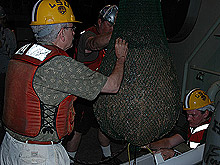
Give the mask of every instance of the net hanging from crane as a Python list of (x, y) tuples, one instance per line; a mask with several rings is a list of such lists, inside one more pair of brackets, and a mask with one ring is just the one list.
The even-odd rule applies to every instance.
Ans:
[(95, 114), (102, 130), (111, 137), (118, 140), (126, 140), (132, 144), (139, 146), (148, 144), (153, 140), (161, 137), (170, 131), (173, 127), (179, 115), (180, 105), (180, 91), (175, 70), (170, 52), (168, 48), (167, 40), (165, 34), (160, 3), (160, 0), (120, 0), (119, 7), (119, 11), (113, 33), (109, 44), (107, 53), (105, 56), (101, 65), (100, 72), (108, 76), (112, 73), (116, 60), (114, 52), (114, 43), (116, 38), (120, 37), (126, 40), (129, 44), (129, 51), (125, 67), (124, 78), (119, 92), (114, 95), (104, 94), (100, 95), (94, 107)]

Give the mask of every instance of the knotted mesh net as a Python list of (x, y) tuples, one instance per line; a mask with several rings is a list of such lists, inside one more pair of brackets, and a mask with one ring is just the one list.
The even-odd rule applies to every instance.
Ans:
[(115, 95), (103, 94), (100, 95), (94, 107), (95, 113), (102, 130), (111, 137), (118, 140), (126, 140), (132, 144), (139, 146), (148, 144), (153, 140), (161, 137), (170, 131), (174, 126), (179, 115), (180, 105), (180, 93), (176, 73), (173, 64), (172, 57), (168, 48), (167, 41), (165, 34), (160, 4), (160, 0), (121, 0), (119, 4), (119, 11), (113, 33), (108, 47), (108, 51), (104, 58), (100, 68), (100, 72), (108, 76), (111, 74), (115, 65), (116, 59), (114, 48), (115, 39), (120, 37), (126, 40), (129, 44), (129, 51), (125, 65), (124, 78), (119, 92)]

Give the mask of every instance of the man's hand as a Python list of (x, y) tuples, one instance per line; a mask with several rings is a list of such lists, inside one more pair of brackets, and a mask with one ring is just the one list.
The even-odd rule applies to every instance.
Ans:
[(117, 38), (115, 44), (115, 50), (116, 56), (118, 60), (122, 60), (125, 61), (128, 51), (128, 43), (125, 42), (127, 41), (120, 39), (122, 38)]
[(119, 38), (117, 39), (116, 40), (115, 47), (115, 51), (117, 59), (114, 70), (113, 71), (111, 75), (109, 76), (107, 81), (101, 92), (108, 93), (117, 93), (119, 89), (123, 78), (124, 70), (124, 64), (128, 51), (128, 43), (124, 42), (126, 41)]
[(174, 157), (175, 153), (176, 152), (172, 149), (161, 149), (155, 152), (154, 150), (154, 153), (161, 153), (162, 156), (164, 160), (166, 160), (170, 158)]

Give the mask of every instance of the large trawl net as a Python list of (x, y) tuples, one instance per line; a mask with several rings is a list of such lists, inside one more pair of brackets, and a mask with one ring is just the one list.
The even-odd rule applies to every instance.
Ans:
[(108, 51), (101, 65), (100, 72), (106, 75), (110, 75), (114, 67), (116, 60), (114, 52), (114, 43), (116, 38), (120, 37), (126, 40), (129, 44), (129, 52), (127, 58), (124, 77), (119, 93), (113, 95), (103, 94), (99, 96), (94, 108), (95, 113), (102, 130), (111, 137), (118, 140), (126, 140), (132, 144), (140, 146), (147, 144), (156, 138), (160, 138), (172, 129), (178, 117), (180, 108), (180, 92), (175, 71), (173, 66), (172, 57), (168, 48), (167, 42), (165, 34), (159, 0), (121, 0), (119, 4), (119, 11), (111, 40), (108, 47)]

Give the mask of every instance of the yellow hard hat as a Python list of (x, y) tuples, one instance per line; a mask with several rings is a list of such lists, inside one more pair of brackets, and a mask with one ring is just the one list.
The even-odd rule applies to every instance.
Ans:
[(198, 109), (204, 107), (213, 103), (210, 99), (208, 95), (205, 92), (198, 88), (194, 88), (196, 89), (192, 89), (188, 94), (187, 93), (184, 99), (183, 108), (185, 110), (191, 110)]
[(32, 21), (30, 25), (42, 25), (55, 24), (62, 23), (75, 22), (82, 23), (80, 22), (75, 20), (75, 16), (74, 15), (71, 7), (69, 3), (64, 0), (39, 0), (34, 6), (32, 12)]

